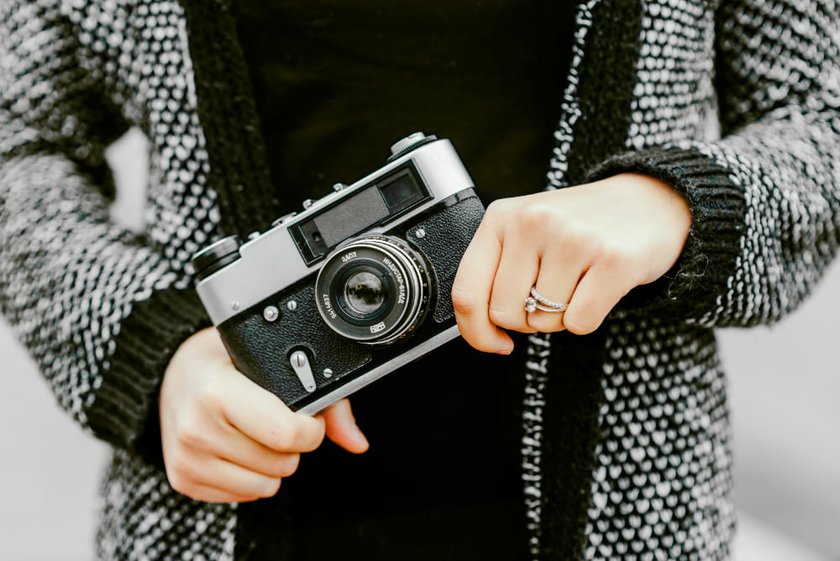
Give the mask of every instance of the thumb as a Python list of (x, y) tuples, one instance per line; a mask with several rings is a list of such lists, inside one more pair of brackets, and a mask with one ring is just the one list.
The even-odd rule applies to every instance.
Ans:
[(326, 425), (326, 436), (336, 444), (350, 452), (358, 454), (365, 452), (369, 448), (369, 443), (357, 425), (348, 399), (343, 399), (328, 407), (321, 413)]

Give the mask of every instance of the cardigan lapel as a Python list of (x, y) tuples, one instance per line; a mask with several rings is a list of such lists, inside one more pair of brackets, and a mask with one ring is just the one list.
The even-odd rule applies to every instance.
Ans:
[[(231, 0), (180, 0), (185, 14), (190, 55), (193, 63), (198, 115), (205, 134), (210, 169), (208, 175), (209, 183), (218, 195), (221, 229), (224, 233), (244, 236), (251, 232), (265, 229), (280, 214), (277, 190), (271, 181), (248, 69), (238, 38)], [(234, 557), (238, 561), (281, 561), (290, 557), (290, 536), (286, 530), (290, 525), (286, 494), (280, 493), (276, 497), (238, 505)]]
[(249, 73), (237, 36), (235, 20), (230, 0), (180, 0), (185, 14), (190, 55), (193, 63), (199, 118), (205, 134), (210, 166), (208, 177), (211, 186), (218, 193), (222, 229), (225, 233), (244, 235), (256, 230), (265, 229), (280, 213), (275, 189), (270, 179), (262, 136), (252, 91)]
[[(586, 547), (587, 511), (590, 505), (592, 477), (600, 428), (599, 412), (604, 399), (601, 382), (605, 337), (602, 329), (588, 336), (572, 336), (567, 333), (532, 336), (529, 342), (524, 415), (523, 464), (530, 535), (530, 551), (533, 559), (581, 559)], [(637, 65), (639, 60), (642, 8), (640, 0), (584, 0), (577, 9), (576, 36), (563, 104), (563, 113), (555, 135), (557, 142), (548, 177), (549, 186), (560, 187), (587, 182), (587, 171), (612, 155), (626, 150)]]

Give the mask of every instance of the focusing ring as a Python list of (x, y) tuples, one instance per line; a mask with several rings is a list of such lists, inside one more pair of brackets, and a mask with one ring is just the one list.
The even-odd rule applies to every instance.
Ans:
[[(351, 340), (371, 346), (383, 346), (392, 344), (412, 333), (427, 313), (431, 287), (428, 264), (424, 257), (401, 240), (390, 236), (367, 236), (349, 242), (327, 257), (318, 275), (315, 285), (317, 310), (328, 326), (339, 334)], [(342, 301), (346, 280), (358, 271), (377, 273), (387, 291), (383, 309), (375, 311), (367, 318), (348, 311)]]

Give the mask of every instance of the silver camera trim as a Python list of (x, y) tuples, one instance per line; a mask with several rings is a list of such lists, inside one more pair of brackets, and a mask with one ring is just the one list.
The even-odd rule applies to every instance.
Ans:
[(439, 202), (464, 190), (475, 186), (449, 139), (440, 139), (425, 144), (389, 163), (351, 185), (310, 203), (304, 211), (244, 243), (239, 249), (240, 258), (197, 283), (197, 291), (214, 325), (218, 325), (246, 310), (319, 270), (323, 260), (307, 267), (289, 231), (290, 227), (307, 220), (327, 205), (351, 196), (360, 189), (411, 161), (428, 190), (432, 198), (389, 224), (384, 228), (373, 228), (363, 234), (385, 233), (404, 223), (409, 222)]
[(458, 337), (460, 333), (457, 325), (453, 325), (416, 346), (409, 348), (397, 357), (374, 368), (362, 375), (337, 388), (332, 389), (326, 395), (299, 409), (298, 412), (310, 415), (316, 414), (337, 401), (354, 393), (380, 378), (394, 371), (404, 365), (423, 356), (438, 347)]

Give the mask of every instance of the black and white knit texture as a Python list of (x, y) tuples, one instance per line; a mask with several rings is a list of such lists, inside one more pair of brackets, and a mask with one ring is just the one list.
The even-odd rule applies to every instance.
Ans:
[[(731, 453), (725, 376), (718, 359), (713, 327), (773, 323), (802, 303), (834, 256), (840, 239), (840, 6), (832, 0), (585, 0), (578, 7), (575, 43), (547, 186), (554, 189), (629, 170), (661, 177), (687, 197), (695, 218), (685, 251), (667, 277), (628, 296), (595, 337), (580, 341), (594, 361), (590, 378), (575, 380), (574, 337), (534, 336), (530, 339), (523, 406), (523, 478), (533, 559), (726, 559), (735, 525), (731, 499)], [(270, 193), (244, 68), (238, 58), (227, 0), (7, 0), (0, 4), (0, 308), (39, 365), (60, 403), (80, 424), (116, 447), (105, 484), (97, 551), (100, 559), (234, 559), (239, 519), (235, 506), (200, 504), (173, 493), (161, 468), (155, 398), (166, 363), (183, 338), (208, 322), (193, 292), (187, 264), (192, 253), (223, 232), (246, 234), (272, 213), (275, 193)], [(107, 214), (113, 191), (104, 157), (104, 148), (130, 126), (140, 127), (150, 139), (152, 165), (144, 232), (140, 236), (114, 226)], [(561, 396), (564, 382), (588, 395), (577, 412), (575, 397)], [(580, 437), (572, 444), (557, 441), (563, 433)]]

